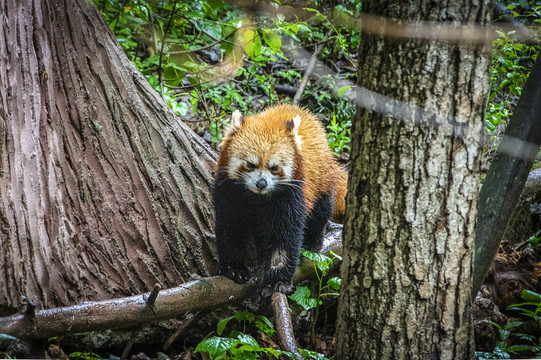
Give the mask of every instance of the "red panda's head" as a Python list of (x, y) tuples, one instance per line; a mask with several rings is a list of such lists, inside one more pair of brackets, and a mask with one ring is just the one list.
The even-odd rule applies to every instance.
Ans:
[(230, 179), (242, 181), (247, 188), (257, 194), (267, 194), (272, 192), (281, 184), (291, 184), (291, 180), (298, 180), (301, 139), (298, 133), (301, 119), (298, 115), (286, 119), (287, 114), (269, 117), (263, 113), (246, 118), (236, 111), (232, 115), (231, 125), (224, 135), (220, 148), (219, 171), (225, 172)]

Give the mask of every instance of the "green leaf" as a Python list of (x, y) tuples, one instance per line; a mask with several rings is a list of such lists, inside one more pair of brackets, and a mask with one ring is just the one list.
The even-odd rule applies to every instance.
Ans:
[(271, 348), (265, 348), (266, 352), (271, 354), (277, 358), (278, 358), (280, 354), (288, 356), (291, 359), (295, 360), (296, 358), (296, 357), (293, 353), (281, 350), (275, 350)]
[(338, 89), (337, 94), (338, 97), (342, 97), (351, 87), (351, 85), (345, 85)]
[(255, 318), (255, 314), (245, 311), (237, 311), (234, 315), (235, 319), (237, 319), (237, 321), (241, 322), (244, 320), (249, 321), (247, 322), (252, 323), (253, 322)]
[(312, 252), (307, 250), (303, 250), (302, 249), (301, 254), (311, 260), (319, 263), (324, 262), (332, 262), (331, 258), (325, 255), (318, 253)]
[(208, 0), (206, 1), (208, 5), (208, 6), (214, 10), (220, 9), (224, 7), (227, 4), (222, 0)]
[(524, 289), (522, 292), (522, 296), (524, 300), (531, 301), (541, 301), (541, 294), (539, 294), (530, 290), (528, 290)]
[(335, 290), (339, 290), (340, 288), (342, 279), (338, 277), (334, 277), (328, 280), (327, 279), (327, 284), (331, 286), (331, 288)]
[(314, 351), (307, 350), (305, 349), (299, 348), (299, 351), (301, 355), (302, 355), (304, 359), (325, 360), (327, 360), (329, 359), (322, 354), (321, 354)]
[(294, 33), (295, 34), (297, 34), (299, 30), (299, 26), (296, 24), (289, 24), (288, 29), (290, 31)]
[(261, 53), (261, 41), (260, 37), (258, 33), (252, 30), (248, 29), (244, 33), (243, 37), (245, 45), (245, 52), (253, 59), (259, 57)]
[(537, 302), (523, 302), (525, 303), (513, 304), (508, 306), (508, 309), (519, 310), (526, 310), (520, 307), (524, 306), (537, 306), (540, 304)]
[(230, 320), (234, 318), (233, 316), (231, 317), (229, 317), (222, 320), (217, 324), (217, 331), (218, 335), (221, 335), (227, 324)]
[[(268, 347), (264, 348), (261, 348), (261, 351), (268, 355), (272, 355), (275, 358), (279, 358), (279, 355), (287, 352), (285, 352)], [(294, 356), (293, 359), (295, 359)]]
[(507, 346), (506, 351), (508, 351), (517, 352), (530, 350), (534, 347), (530, 345), (512, 345), (508, 347)]
[(222, 28), (219, 24), (215, 23), (207, 22), (204, 27), (206, 31), (216, 39), (218, 39), (222, 37)]
[[(341, 261), (342, 261), (342, 256), (341, 256), (337, 254), (331, 250), (330, 253), (333, 257)], [(349, 140), (351, 140), (350, 138)], [(351, 127), (351, 124), (350, 125)]]
[(315, 308), (318, 304), (317, 305), (317, 300), (313, 298), (310, 298), (311, 293), (308, 287), (304, 286), (300, 287), (301, 286), (297, 286), (295, 292), (287, 297), (294, 301), (301, 306), (306, 310), (313, 308)]
[(282, 43), (281, 38), (277, 33), (271, 30), (263, 30), (263, 38), (267, 44), (268, 46), (277, 51), (280, 51)]
[(258, 315), (255, 324), (259, 331), (269, 336), (273, 336), (276, 332), (272, 323), (268, 318), (262, 315)]
[(194, 351), (197, 352), (208, 352), (212, 359), (221, 354), (225, 353), (227, 351), (232, 347), (233, 347), (236, 341), (235, 339), (218, 337), (213, 337), (202, 341), (199, 343)]
[(250, 345), (254, 350), (258, 350), (261, 348), (260, 347), (256, 340), (251, 336), (246, 334), (240, 333), (237, 337), (238, 340), (243, 344)]
[(509, 330), (522, 325), (524, 323), (522, 322), (512, 322), (508, 323), (503, 327), (507, 330)]

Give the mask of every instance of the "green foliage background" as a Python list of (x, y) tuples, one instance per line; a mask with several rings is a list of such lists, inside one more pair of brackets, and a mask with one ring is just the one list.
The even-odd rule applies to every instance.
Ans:
[(326, 8), (314, 2), (312, 7), (300, 9), (270, 1), (259, 4), (263, 10), (254, 14), (221, 0), (172, 1), (130, 0), (94, 0), (129, 57), (176, 114), (183, 116), (198, 131), (215, 143), (219, 141), (225, 120), (233, 110), (238, 109), (247, 115), (279, 102), (291, 102), (304, 71), (291, 60), (291, 52), (303, 47), (311, 53), (318, 44), (323, 46), (318, 58), (337, 72), (336, 76), (317, 76), (305, 89), (301, 103), (322, 117), (329, 126), (329, 142), (336, 154), (348, 149), (349, 129), (356, 107), (343, 96), (335, 97), (329, 89), (342, 79), (356, 80), (356, 51), (361, 33), (353, 26), (332, 24), (340, 18), (343, 23), (359, 14), (361, 1), (351, 0), (345, 4)]
[[(300, 104), (321, 115), (327, 127), (330, 146), (337, 156), (349, 150), (351, 122), (355, 112), (355, 105), (343, 96), (348, 87), (332, 91), (341, 80), (356, 81), (357, 50), (360, 39), (360, 29), (352, 25), (360, 13), (362, 0), (349, 0), (336, 5), (336, 1), (324, 2), (313, 0), (303, 9), (278, 1), (256, 2), (257, 7), (244, 9), (222, 0), (197, 0), (188, 2), (175, 0), (94, 0), (129, 57), (176, 114), (181, 116), (212, 143), (219, 141), (227, 117), (235, 109), (251, 114), (278, 102), (290, 102), (303, 74), (303, 69), (291, 59), (292, 50), (303, 48), (312, 52), (317, 45), (323, 46), (318, 58), (336, 71), (336, 76), (316, 76), (317, 80), (309, 82)], [(497, 137), (501, 134), (512, 113), (530, 69), (539, 52), (539, 46), (525, 44), (514, 39), (515, 31), (498, 31), (499, 38), (493, 42), (493, 53), (491, 91), (487, 102), (486, 123), (488, 132)], [(515, 18), (531, 26), (541, 23), (541, 2), (533, 1), (511, 2), (507, 5)]]

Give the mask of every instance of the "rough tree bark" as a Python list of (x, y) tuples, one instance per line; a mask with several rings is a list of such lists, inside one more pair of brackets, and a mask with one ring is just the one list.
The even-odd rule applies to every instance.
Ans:
[(212, 211), (208, 188), (215, 159), (215, 153), (173, 115), (127, 58), (96, 8), (86, 0), (2, 0), (0, 5), (0, 314), (6, 314), (19, 305), (22, 295), (36, 302), (39, 308), (75, 304), (87, 300), (99, 300), (149, 291), (156, 282), (166, 288), (187, 281), (191, 273), (210, 275), (214, 260), (212, 245)]
[[(381, 104), (375, 95), (371, 100), (381, 112), (373, 112), (360, 108), (353, 126), (352, 158), (344, 235), (343, 281), (337, 324), (337, 359), (467, 359), (473, 357), (473, 327), (470, 308), (471, 302), (473, 240), (479, 182), (479, 158), (483, 127), (484, 106), (489, 84), (489, 46), (443, 42), (436, 39), (414, 40), (391, 38), (363, 32), (359, 53), (359, 86), (398, 100)], [(398, 21), (428, 21), (452, 23), (458, 25), (488, 24), (490, 1), (477, 2), (464, 0), (444, 3), (423, 1), (369, 1), (363, 2), (363, 11)], [(383, 33), (387, 22), (381, 21)]]

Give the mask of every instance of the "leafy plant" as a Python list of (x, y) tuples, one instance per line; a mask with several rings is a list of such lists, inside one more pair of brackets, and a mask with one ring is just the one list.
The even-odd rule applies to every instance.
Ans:
[(336, 157), (337, 156), (346, 150), (350, 150), (349, 144), (351, 140), (351, 121), (338, 122), (334, 113), (331, 121), (327, 127), (328, 132), (327, 134), (329, 145)]
[(302, 356), (304, 359), (323, 360), (328, 360), (328, 358), (322, 354), (317, 352), (299, 348), (299, 351)]
[(230, 332), (228, 337), (217, 336), (204, 340), (197, 345), (195, 352), (208, 352), (211, 359), (257, 359), (264, 355), (275, 358), (282, 354), (293, 356), (293, 354), (268, 347), (261, 347), (252, 335), (246, 334), (248, 325), (252, 324), (258, 329), (257, 334), (263, 334), (271, 338), (275, 335), (276, 332), (272, 323), (269, 319), (261, 315), (256, 315), (250, 312), (242, 311), (238, 311), (232, 316), (224, 319), (219, 322), (217, 326), (217, 334), (222, 335), (226, 327), (232, 320), (236, 320), (238, 325), (242, 325), (242, 331), (234, 330)]
[[(516, 32), (512, 31), (506, 32), (498, 31), (498, 39), (493, 41), (493, 46), (492, 69), (489, 100), (485, 117), (487, 129), (492, 133), (496, 130), (499, 124), (506, 124), (509, 119), (512, 115), (512, 110), (516, 104), (516, 102), (529, 75), (531, 66), (535, 61), (541, 48), (537, 45), (529, 45), (519, 42), (514, 36)], [(520, 9), (514, 4), (508, 6), (511, 12), (516, 19), (527, 17), (535, 22), (540, 23), (541, 5), (537, 4), (533, 5), (529, 11), (524, 11), (525, 7)]]
[[(517, 355), (521, 352), (528, 351), (537, 355), (541, 355), (541, 339), (529, 334), (519, 333), (512, 333), (512, 331), (522, 325), (524, 322), (511, 322), (502, 327), (498, 323), (489, 322), (498, 329), (500, 338), (492, 352), (477, 352), (478, 359), (510, 359), (511, 355)], [(541, 329), (541, 295), (526, 289), (522, 291), (522, 298), (526, 301), (522, 303), (510, 305), (507, 309), (519, 311), (521, 315), (528, 317), (534, 320)], [(523, 342), (527, 342), (527, 344), (517, 344), (509, 345), (511, 334)]]
[(332, 289), (336, 291), (340, 289), (341, 279), (337, 277), (334, 277), (327, 280), (325, 284), (323, 283), (324, 277), (336, 258), (337, 259), (341, 260), (341, 257), (333, 252), (331, 252), (332, 258), (323, 254), (316, 253), (305, 250), (301, 250), (301, 254), (305, 257), (313, 261), (314, 270), (318, 281), (318, 292), (315, 298), (311, 297), (311, 291), (305, 286), (298, 286), (293, 294), (288, 296), (291, 299), (301, 306), (306, 310), (317, 307), (322, 304), (322, 299), (326, 296), (338, 296), (339, 293), (325, 291), (328, 289)]
[[(333, 263), (335, 258), (341, 260), (341, 257), (333, 252), (331, 252), (332, 258), (323, 254), (316, 253), (305, 250), (301, 250), (301, 254), (305, 257), (313, 261), (314, 269), (318, 282), (318, 290), (317, 295), (313, 298), (309, 288), (305, 286), (297, 286), (295, 292), (288, 297), (306, 310), (315, 309), (311, 329), (311, 335), (312, 341), (315, 337), (315, 328), (319, 314), (319, 308), (323, 303), (322, 299), (327, 296), (337, 296), (340, 294), (336, 292), (340, 289), (341, 279), (337, 277), (330, 278), (324, 284), (323, 281), (325, 276), (330, 267)], [(331, 292), (327, 290), (332, 289)]]
[(511, 359), (511, 354), (517, 355), (521, 351), (527, 350), (521, 345), (509, 345), (509, 340), (511, 333), (511, 331), (522, 324), (522, 322), (513, 322), (506, 324), (503, 328), (498, 324), (491, 321), (489, 322), (499, 330), (500, 340), (496, 344), (494, 350), (491, 352), (476, 352), (476, 356), (478, 360), (491, 359)]
[[(256, 327), (258, 335), (270, 338), (275, 338), (276, 331), (271, 321), (264, 316), (245, 311), (238, 311), (232, 316), (224, 319), (219, 322), (217, 326), (217, 334), (222, 335), (231, 320), (236, 320), (236, 325), (242, 326), (242, 331), (232, 330), (227, 337), (219, 336), (211, 337), (200, 342), (196, 347), (195, 352), (207, 352), (211, 359), (248, 359), (273, 358), (277, 359), (280, 355), (284, 355), (292, 359), (296, 359), (292, 353), (268, 347), (262, 347), (252, 335), (246, 333), (250, 324)], [(327, 360), (325, 356), (317, 352), (304, 349), (299, 349), (302, 356), (306, 359)]]
[(232, 316), (224, 319), (219, 322), (217, 326), (217, 332), (220, 336), (229, 322), (234, 319), (240, 324), (242, 324), (242, 332), (246, 332), (248, 324), (254, 324), (258, 330), (258, 333), (268, 335), (266, 336), (273, 337), (276, 332), (271, 321), (266, 317), (262, 315), (256, 315), (250, 312), (244, 311), (238, 311)]
[[(536, 293), (532, 291), (524, 289), (522, 292), (522, 298), (526, 301), (522, 303), (510, 305), (507, 309), (519, 311), (523, 315), (529, 317), (534, 320), (541, 326), (541, 294)], [(532, 309), (528, 308), (525, 306), (530, 306), (534, 308)]]
[(69, 354), (69, 357), (78, 360), (101, 360), (102, 358), (98, 355), (92, 352), (74, 352)]
[(294, 358), (293, 354), (284, 351), (278, 350), (268, 347), (260, 347), (257, 341), (252, 336), (240, 333), (234, 338), (214, 337), (204, 340), (197, 345), (195, 352), (207, 352), (211, 359), (259, 359), (263, 355), (278, 359), (280, 354), (288, 355), (289, 357)]

